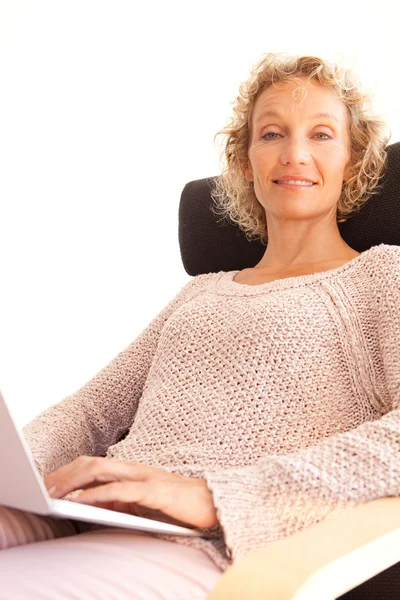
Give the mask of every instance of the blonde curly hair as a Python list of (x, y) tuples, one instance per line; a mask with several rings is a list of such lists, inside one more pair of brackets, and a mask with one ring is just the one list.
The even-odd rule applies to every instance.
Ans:
[(350, 152), (352, 168), (352, 175), (342, 186), (342, 190), (337, 206), (337, 222), (345, 222), (374, 194), (379, 192), (378, 183), (385, 170), (386, 153), (385, 148), (391, 136), (385, 121), (371, 113), (372, 94), (362, 90), (355, 74), (348, 68), (327, 61), (315, 56), (295, 56), (283, 54), (266, 53), (253, 68), (247, 81), (240, 85), (239, 94), (233, 104), (233, 115), (228, 121), (224, 129), (219, 130), (214, 136), (214, 140), (221, 135), (226, 136), (220, 156), (221, 166), (221, 175), (214, 180), (211, 196), (214, 203), (212, 211), (237, 224), (245, 232), (247, 240), (259, 239), (265, 244), (268, 238), (265, 210), (256, 198), (253, 182), (245, 179), (245, 170), (249, 163), (248, 154), (251, 132), (251, 119), (256, 100), (263, 91), (276, 82), (289, 83), (297, 77), (306, 76), (311, 80), (316, 80), (325, 86), (332, 86), (346, 107), (350, 126)]

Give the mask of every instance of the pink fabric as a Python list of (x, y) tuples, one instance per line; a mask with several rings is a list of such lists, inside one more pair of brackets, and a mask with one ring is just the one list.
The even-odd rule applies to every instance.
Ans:
[(206, 598), (223, 573), (203, 551), (121, 528), (110, 527), (76, 534), (75, 521), (54, 519), (0, 506), (0, 600), (77, 600), (101, 599), (128, 600), (201, 600)]

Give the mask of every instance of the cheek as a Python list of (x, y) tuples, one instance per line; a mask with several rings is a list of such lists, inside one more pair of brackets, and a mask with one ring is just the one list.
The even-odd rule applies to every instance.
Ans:
[(254, 172), (267, 171), (269, 167), (272, 167), (276, 161), (276, 153), (259, 148), (254, 150), (249, 156)]
[(336, 165), (341, 163), (344, 165), (348, 159), (348, 154), (341, 143), (334, 143), (327, 145), (320, 150), (319, 156), (323, 157), (327, 160), (331, 160), (335, 162)]

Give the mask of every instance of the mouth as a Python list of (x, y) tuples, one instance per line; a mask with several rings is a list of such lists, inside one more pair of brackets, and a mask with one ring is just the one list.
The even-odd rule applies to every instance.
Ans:
[(280, 187), (287, 189), (294, 190), (302, 189), (300, 190), (310, 189), (316, 185), (318, 184), (315, 182), (304, 182), (296, 183), (285, 181), (280, 180), (276, 180), (272, 182)]

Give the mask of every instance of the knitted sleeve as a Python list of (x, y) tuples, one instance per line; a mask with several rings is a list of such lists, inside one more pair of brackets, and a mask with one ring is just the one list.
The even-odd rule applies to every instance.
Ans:
[(82, 455), (105, 456), (109, 446), (115, 444), (124, 432), (130, 428), (134, 419), (145, 382), (157, 347), (161, 332), (168, 319), (176, 309), (200, 293), (213, 273), (197, 275), (189, 281), (127, 348), (122, 351), (105, 367), (80, 389), (60, 402), (48, 408), (23, 428), (23, 434), (29, 446), (38, 469), (43, 478)]
[(393, 249), (392, 264), (386, 264), (377, 283), (377, 293), (380, 319), (379, 344), (384, 375), (391, 402), (386, 414), (376, 420), (365, 422), (352, 430), (333, 435), (314, 446), (304, 448), (289, 454), (265, 456), (252, 466), (205, 472), (205, 478), (212, 494), (228, 550), (234, 561), (251, 551), (291, 535), (359, 504), (383, 497), (400, 495), (400, 272), (400, 247)]

